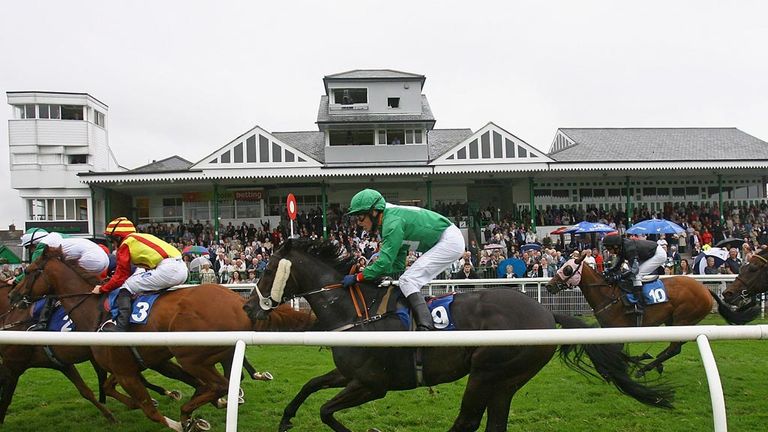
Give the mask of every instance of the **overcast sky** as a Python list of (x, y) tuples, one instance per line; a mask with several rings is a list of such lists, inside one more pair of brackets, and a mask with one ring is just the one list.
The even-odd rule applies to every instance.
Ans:
[[(324, 75), (355, 69), (387, 68), (426, 75), (425, 89), (439, 128), (479, 128), (492, 121), (539, 149), (547, 151), (558, 127), (736, 127), (768, 142), (768, 1), (499, 1), (286, 1), (282, 2), (174, 1), (23, 1), (3, 2), (0, 17), (0, 91), (40, 90), (89, 93), (109, 106), (109, 142), (120, 164), (130, 169), (174, 154), (195, 162), (257, 124), (269, 131), (317, 130), (315, 123)], [(0, 190), (5, 198), (0, 209), (0, 227), (24, 224), (23, 205), (9, 181), (7, 123), (12, 109), (0, 109)]]

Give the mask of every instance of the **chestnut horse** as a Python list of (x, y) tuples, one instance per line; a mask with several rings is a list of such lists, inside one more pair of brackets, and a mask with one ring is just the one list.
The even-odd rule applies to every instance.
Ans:
[(722, 294), (725, 301), (729, 304), (735, 306), (740, 310), (746, 310), (757, 304), (757, 295), (768, 291), (768, 247), (755, 252), (745, 264), (741, 268), (734, 282), (730, 284)]
[[(350, 431), (333, 416), (336, 412), (384, 397), (388, 391), (403, 390), (455, 381), (469, 375), (459, 414), (450, 430), (454, 432), (474, 431), (480, 426), (483, 415), (487, 412), (486, 431), (507, 431), (512, 397), (548, 363), (557, 350), (556, 346), (472, 346), (466, 347), (430, 347), (418, 349), (407, 347), (376, 348), (360, 347), (332, 347), (335, 369), (309, 381), (286, 407), (278, 431), (287, 431), (299, 407), (309, 395), (321, 389), (345, 387), (337, 395), (323, 405), (320, 411), (321, 420), (336, 432)], [(355, 261), (339, 259), (339, 247), (331, 242), (288, 239), (272, 256), (265, 272), (245, 308), (254, 320), (270, 313), (277, 305), (297, 297), (305, 297), (317, 316), (319, 325), (325, 329), (371, 332), (405, 330), (397, 313), (379, 311), (380, 304), (389, 305), (388, 298), (397, 299), (402, 307), (404, 302), (398, 290), (390, 296), (389, 291), (369, 282), (358, 284), (359, 291), (341, 289), (339, 282)], [(511, 289), (490, 289), (455, 295), (449, 309), (457, 330), (552, 329), (558, 324), (570, 328), (588, 327), (577, 318), (552, 313), (528, 296)], [(576, 370), (587, 371), (612, 383), (623, 393), (651, 406), (670, 407), (672, 393), (661, 387), (646, 385), (633, 381), (627, 374), (628, 367), (620, 344), (607, 345), (562, 345), (559, 353), (568, 366)]]
[[(234, 346), (206, 347), (197, 346), (185, 347), (135, 347), (145, 366), (155, 367), (168, 363), (173, 356), (182, 370), (193, 378), (196, 390), (191, 399), (181, 407), (181, 420), (175, 421), (162, 415), (154, 405), (141, 381), (141, 367), (129, 347), (105, 347), (99, 346), (90, 348), (96, 363), (113, 374), (118, 382), (138, 405), (147, 417), (176, 431), (190, 428), (190, 416), (195, 409), (209, 402), (214, 403), (227, 392), (228, 380), (215, 368), (216, 364), (226, 359), (231, 360), (234, 350)], [(236, 293), (220, 285), (208, 284), (192, 288), (167, 292), (158, 298), (145, 325), (132, 325), (130, 330), (136, 332), (202, 331), (258, 331), (270, 328), (272, 321), (255, 326), (241, 308), (246, 300)], [(57, 297), (79, 331), (95, 331), (108, 317), (102, 305), (104, 297), (90, 294), (95, 282), (63, 262), (60, 248), (47, 248), (40, 258), (27, 267), (27, 277), (11, 291), (11, 302), (15, 305), (25, 305), (43, 296), (49, 295)], [(305, 326), (312, 322), (308, 314), (296, 312), (305, 317)]]
[[(700, 282), (688, 276), (677, 276), (662, 279), (666, 292), (666, 302), (646, 306), (642, 319), (642, 326), (658, 326), (662, 324), (669, 326), (695, 325), (711, 312), (714, 304), (713, 299), (718, 302), (720, 313), (729, 324), (743, 324), (751, 320), (749, 315), (734, 312), (724, 306), (719, 298)], [(596, 318), (601, 327), (630, 327), (637, 326), (637, 317), (633, 314), (626, 314), (622, 300), (623, 292), (617, 285), (607, 283), (601, 274), (579, 258), (567, 261), (546, 284), (547, 291), (554, 294), (562, 290), (579, 287), (586, 300), (594, 312)], [(663, 370), (663, 362), (681, 352), (681, 346), (686, 342), (671, 342), (654, 360), (639, 368), (636, 375), (641, 376), (655, 368), (660, 374)], [(642, 360), (651, 356), (636, 359)]]

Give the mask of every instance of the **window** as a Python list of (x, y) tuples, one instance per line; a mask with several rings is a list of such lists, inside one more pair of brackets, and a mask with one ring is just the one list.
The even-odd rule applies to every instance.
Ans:
[(94, 123), (97, 125), (101, 127), (105, 127), (105, 115), (102, 113), (96, 110), (94, 110)]
[(398, 145), (405, 144), (405, 131), (401, 130), (387, 130), (386, 133), (387, 139), (386, 143), (389, 145)]
[(86, 199), (68, 198), (58, 198), (56, 199), (31, 199), (27, 200), (27, 218), (30, 220), (50, 221), (73, 220), (78, 220), (83, 221), (88, 220), (88, 207)]
[(334, 89), (332, 93), (334, 98), (334, 103), (344, 105), (363, 104), (367, 103), (367, 89), (360, 89), (349, 88), (345, 89)]
[(212, 220), (211, 215), (209, 203), (208, 201), (189, 201), (184, 203), (184, 220)]
[(331, 146), (362, 145), (374, 145), (374, 130), (340, 131), (332, 131), (329, 132), (329, 140)]
[(388, 107), (389, 108), (399, 108), (400, 98), (398, 97), (391, 97), (387, 99)]
[(75, 105), (61, 105), (61, 119), (66, 120), (83, 120), (83, 106)]
[(76, 154), (74, 155), (68, 155), (68, 164), (87, 164), (88, 160), (88, 155), (84, 154)]
[(182, 198), (162, 198), (163, 216), (164, 220), (181, 220), (182, 212)]
[(33, 119), (37, 118), (35, 109), (35, 105), (31, 104), (27, 105), (22, 105), (21, 108), (21, 118), (26, 119)]

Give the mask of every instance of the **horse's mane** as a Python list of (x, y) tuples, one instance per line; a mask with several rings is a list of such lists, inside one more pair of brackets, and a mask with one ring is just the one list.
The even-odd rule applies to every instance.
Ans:
[(44, 259), (56, 259), (60, 260), (69, 267), (80, 277), (89, 284), (94, 285), (100, 284), (102, 282), (99, 276), (93, 273), (87, 271), (78, 265), (78, 259), (65, 259), (63, 252), (61, 247), (47, 247), (43, 255)]
[(342, 247), (329, 240), (318, 239), (314, 240), (306, 238), (293, 238), (287, 240), (280, 248), (277, 252), (287, 253), (293, 250), (305, 253), (314, 257), (326, 264), (332, 267), (340, 273), (347, 274), (355, 261), (354, 257), (343, 258), (342, 253)]

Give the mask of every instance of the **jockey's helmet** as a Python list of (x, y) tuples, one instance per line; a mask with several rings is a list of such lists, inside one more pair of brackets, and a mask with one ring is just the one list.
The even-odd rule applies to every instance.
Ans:
[(19, 246), (26, 247), (36, 245), (42, 238), (46, 237), (49, 233), (45, 230), (41, 228), (30, 228), (23, 234), (21, 238), (21, 242)]
[(603, 240), (603, 246), (607, 248), (616, 247), (616, 248), (620, 248), (623, 244), (623, 240), (621, 236), (617, 235), (607, 235)]
[(118, 217), (110, 222), (107, 226), (103, 234), (108, 237), (112, 237), (123, 238), (132, 233), (136, 232), (135, 226), (131, 221), (124, 217)]
[(384, 210), (386, 206), (386, 201), (382, 195), (378, 191), (371, 189), (364, 189), (354, 195), (350, 203), (350, 207), (347, 215), (354, 215), (368, 213), (373, 210)]

